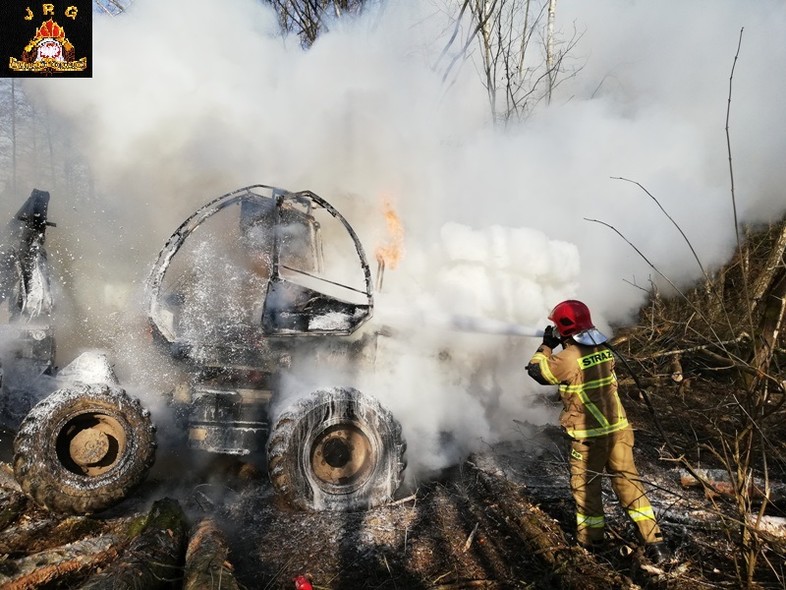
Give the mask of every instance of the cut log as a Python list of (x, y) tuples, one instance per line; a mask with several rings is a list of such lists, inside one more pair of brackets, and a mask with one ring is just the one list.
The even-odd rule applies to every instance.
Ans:
[[(107, 521), (101, 521), (88, 517), (71, 517), (60, 519), (40, 510), (29, 513), (25, 513), (17, 520), (15, 525), (5, 529), (0, 540), (0, 554), (23, 555), (28, 555), (70, 543), (87, 536), (97, 536), (110, 531), (111, 523)], [(26, 502), (24, 506), (30, 505)]]
[[(704, 510), (678, 511), (670, 511), (667, 521), (703, 530), (729, 531), (738, 527), (737, 521), (732, 518), (727, 518), (717, 513)], [(763, 536), (766, 540), (783, 542), (786, 538), (786, 518), (777, 516), (748, 513), (746, 517), (746, 522), (750, 529)]]
[(184, 514), (178, 502), (169, 498), (165, 498), (154, 503), (139, 535), (132, 540), (116, 561), (104, 570), (90, 578), (82, 590), (151, 590), (170, 587), (182, 579), (183, 571), (183, 551), (187, 526)]
[(87, 538), (56, 549), (52, 549), (13, 561), (7, 561), (3, 564), (5, 571), (12, 571), (10, 575), (0, 575), (0, 586), (5, 590), (27, 590), (49, 587), (56, 581), (59, 587), (71, 587), (90, 572), (104, 566), (117, 557), (120, 539), (114, 536), (104, 536)]
[(52, 516), (45, 516), (30, 518), (29, 515), (24, 515), (16, 521), (14, 525), (6, 528), (0, 536), (0, 555), (6, 554), (15, 555), (25, 555), (31, 553), (29, 547), (39, 539), (45, 539), (57, 524), (57, 519)]
[(513, 522), (517, 527), (521, 540), (531, 549), (532, 553), (539, 556), (553, 573), (555, 586), (566, 589), (599, 590), (631, 588), (635, 586), (631, 580), (599, 562), (581, 547), (569, 544), (563, 532), (555, 520), (521, 496), (515, 486), (501, 475), (496, 475), (480, 469), (471, 463), (465, 464), (476, 473), (477, 480), (485, 488), (486, 496), (494, 500), (493, 507), (506, 521)]
[(746, 518), (748, 524), (753, 528), (759, 532), (774, 538), (782, 540), (786, 539), (786, 518), (782, 517), (765, 515), (760, 517), (755, 514), (748, 514)]
[[(728, 472), (723, 469), (696, 469), (695, 472), (711, 490), (723, 496), (736, 497), (737, 489)], [(767, 487), (764, 481), (758, 478), (753, 478), (748, 484), (747, 494), (754, 500), (760, 500), (764, 498)], [(786, 497), (786, 485), (774, 483), (769, 485), (769, 501), (777, 502)], [(703, 484), (692, 475), (684, 470), (680, 470), (680, 484), (684, 487), (696, 487)]]
[[(527, 500), (518, 487), (506, 478), (503, 473), (490, 472), (479, 468), (470, 461), (464, 465), (476, 476), (476, 480), (485, 488), (484, 496), (498, 514), (506, 521), (517, 525), (519, 537), (529, 548), (532, 554), (538, 556), (551, 571), (548, 587), (582, 590), (587, 589), (631, 589), (640, 587), (637, 583), (614, 569), (606, 561), (596, 558), (583, 548), (569, 543), (557, 521)], [(695, 590), (695, 582), (669, 577), (668, 584), (669, 590)], [(663, 574), (656, 568), (641, 562), (641, 569), (650, 573)], [(637, 582), (642, 576), (648, 587), (654, 580), (637, 572)]]
[(206, 518), (199, 522), (192, 534), (187, 547), (183, 590), (207, 590), (212, 589), (233, 590), (241, 590), (241, 587), (235, 579), (232, 566), (228, 559), (229, 550), (226, 538), (213, 519)]

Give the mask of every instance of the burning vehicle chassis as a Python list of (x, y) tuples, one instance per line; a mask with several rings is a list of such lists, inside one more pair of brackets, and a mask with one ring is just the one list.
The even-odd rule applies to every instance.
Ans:
[[(147, 314), (154, 338), (184, 369), (185, 379), (171, 393), (171, 407), (187, 434), (189, 447), (211, 453), (246, 455), (265, 450), (270, 481), (280, 496), (296, 509), (356, 510), (389, 501), (402, 482), (405, 447), (400, 424), (374, 397), (341, 384), (299, 394), (288, 406), (282, 392), (283, 374), (311, 370), (320, 362), (373, 362), (378, 332), (360, 329), (374, 313), (371, 274), (361, 243), (346, 219), (326, 201), (310, 191), (294, 192), (258, 184), (226, 194), (199, 208), (170, 236), (146, 280)], [(56, 512), (85, 514), (102, 510), (119, 502), (144, 479), (155, 459), (155, 430), (149, 411), (122, 389), (105, 354), (86, 352), (60, 371), (54, 372), (54, 340), (51, 327), (51, 298), (44, 242), (49, 194), (35, 190), (11, 224), (24, 229), (11, 234), (13, 247), (4, 248), (3, 296), (11, 310), (7, 325), (23, 334), (16, 340), (23, 343), (33, 324), (52, 344), (38, 353), (3, 355), (3, 422), (18, 430), (14, 443), (14, 474), (24, 492), (39, 504)], [(35, 274), (37, 290), (29, 287)], [(31, 306), (42, 299), (50, 305)], [(17, 386), (23, 381), (33, 393)], [(26, 380), (18, 379), (24, 367)]]

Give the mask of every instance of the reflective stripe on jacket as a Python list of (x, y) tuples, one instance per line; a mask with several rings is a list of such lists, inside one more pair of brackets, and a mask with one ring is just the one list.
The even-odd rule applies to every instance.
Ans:
[(559, 386), (560, 397), (563, 404), (563, 410), (560, 417), (560, 423), (571, 437), (578, 440), (606, 435), (626, 428), (629, 424), (623, 407), (618, 396), (613, 353), (606, 347), (581, 345), (569, 340), (559, 354), (550, 354), (548, 347), (541, 347), (533, 356), (528, 367), (530, 374), (539, 373), (542, 380), (533, 375), (538, 381)]

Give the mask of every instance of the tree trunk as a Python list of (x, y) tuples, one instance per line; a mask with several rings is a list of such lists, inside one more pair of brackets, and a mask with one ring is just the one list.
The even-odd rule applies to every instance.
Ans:
[(183, 549), (187, 527), (184, 514), (178, 502), (169, 498), (165, 498), (154, 503), (148, 515), (147, 521), (141, 532), (109, 567), (89, 580), (82, 590), (153, 590), (169, 587), (173, 583), (182, 579)]
[(772, 248), (764, 269), (756, 279), (753, 287), (752, 298), (753, 311), (758, 306), (768, 289), (773, 282), (773, 278), (784, 265), (784, 255), (786, 252), (786, 221), (782, 221), (778, 238)]
[(613, 588), (629, 588), (633, 586), (632, 581), (600, 563), (581, 547), (569, 544), (557, 522), (521, 496), (517, 487), (502, 476), (498, 476), (479, 469), (468, 462), (468, 467), (476, 472), (477, 479), (485, 489), (487, 498), (494, 498), (493, 507), (505, 521), (512, 522), (517, 525), (520, 537), (530, 548), (533, 554), (538, 555), (554, 573), (554, 586), (565, 589), (588, 590), (607, 590)]
[(765, 375), (769, 372), (769, 368), (773, 353), (776, 349), (786, 310), (786, 272), (782, 264), (773, 278), (770, 288), (762, 298), (763, 312), (759, 333), (760, 342), (754, 353), (751, 364), (759, 375)]
[(0, 555), (7, 554), (26, 554), (30, 552), (28, 548), (38, 539), (47, 538), (58, 523), (53, 516), (44, 516), (41, 518), (35, 518), (30, 520), (24, 519), (18, 522), (13, 526), (6, 528), (0, 538)]
[(496, 122), (497, 116), (496, 75), (496, 65), (495, 60), (492, 54), (491, 25), (491, 21), (492, 15), (490, 11), (493, 7), (488, 0), (477, 0), (475, 7), (480, 28), (479, 42), (481, 46), (483, 67), (487, 92), (493, 121)]
[(235, 590), (242, 589), (234, 577), (232, 565), (228, 560), (229, 549), (226, 539), (214, 521), (208, 518), (199, 522), (191, 536), (186, 553), (185, 577), (182, 590), (206, 590), (210, 589)]
[(56, 582), (58, 587), (71, 587), (89, 572), (105, 565), (117, 557), (119, 540), (116, 536), (106, 536), (83, 539), (59, 548), (37, 553), (28, 557), (3, 564), (5, 570), (14, 569), (9, 579), (0, 574), (0, 580), (3, 590), (28, 590), (49, 587)]
[(88, 535), (97, 535), (105, 533), (111, 526), (110, 522), (97, 520), (89, 517), (73, 516), (60, 520), (49, 514), (43, 512), (41, 518), (23, 519), (14, 526), (6, 528), (0, 538), (0, 554), (21, 554), (28, 555), (70, 543)]
[(556, 14), (556, 4), (557, 0), (549, 0), (548, 11), (547, 36), (546, 43), (546, 64), (548, 75), (548, 80), (547, 103), (551, 102), (552, 91), (555, 84), (555, 77), (554, 46), (554, 29)]

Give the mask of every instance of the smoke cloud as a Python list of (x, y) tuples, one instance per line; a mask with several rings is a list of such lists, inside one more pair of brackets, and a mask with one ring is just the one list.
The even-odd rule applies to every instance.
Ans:
[[(446, 466), (467, 452), (518, 433), (517, 421), (543, 422), (555, 416), (531, 402), (538, 389), (522, 370), (538, 339), (496, 335), (458, 334), (430, 324), (430, 319), (459, 314), (542, 328), (553, 304), (571, 296), (587, 301), (601, 330), (630, 321), (641, 303), (654, 271), (614, 232), (585, 218), (601, 220), (622, 232), (664, 273), (677, 282), (693, 280), (698, 271), (677, 231), (639, 187), (612, 177), (636, 180), (653, 193), (691, 239), (707, 268), (726, 261), (735, 241), (724, 127), (731, 69), (741, 27), (746, 27), (734, 77), (730, 127), (738, 211), (746, 221), (768, 221), (783, 213), (784, 79), (786, 14), (783, 2), (658, 2), (562, 0), (558, 7), (558, 26), (567, 31), (574, 25), (581, 36), (571, 54), (582, 70), (558, 87), (549, 105), (542, 104), (526, 122), (503, 129), (490, 126), (487, 98), (474, 66), (466, 61), (448, 87), (435, 66), (452, 26), (438, 2), (396, 2), (337, 23), (306, 52), (294, 39), (281, 40), (274, 13), (256, 1), (138, 0), (119, 18), (95, 16), (93, 79), (26, 81), (26, 93), (45, 104), (89, 164), (95, 193), (75, 196), (53, 194), (50, 217), (59, 223), (50, 256), (70, 267), (71, 325), (95, 324), (91, 336), (117, 352), (145, 348), (139, 316), (140, 285), (167, 237), (194, 210), (217, 195), (258, 182), (299, 190), (310, 188), (336, 206), (356, 229), (369, 254), (387, 239), (383, 202), (391, 202), (402, 222), (404, 254), (397, 269), (387, 269), (374, 320), (397, 329), (374, 373), (356, 377), (361, 386), (380, 397), (403, 424), (414, 474)], [(153, 377), (147, 352), (117, 355), (117, 373), (122, 383), (163, 382), (177, 373), (170, 367)], [(297, 379), (322, 386), (320, 374)]]

